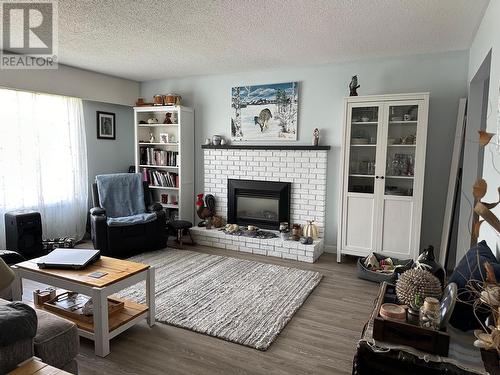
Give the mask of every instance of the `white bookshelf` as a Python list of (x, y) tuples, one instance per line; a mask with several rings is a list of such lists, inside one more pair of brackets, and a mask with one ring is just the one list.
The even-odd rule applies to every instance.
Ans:
[[(178, 186), (162, 186), (150, 180), (150, 188), (154, 201), (160, 203), (167, 210), (168, 216), (175, 216), (179, 219), (193, 221), (194, 215), (194, 112), (191, 108), (179, 106), (150, 106), (146, 107), (134, 107), (135, 137), (135, 165), (138, 172), (143, 173), (144, 170), (164, 174), (170, 173), (170, 177), (178, 175)], [(164, 165), (150, 157), (148, 165), (144, 149), (153, 149), (152, 155), (161, 151), (173, 153), (177, 153), (176, 165)], [(162, 124), (167, 113), (172, 113), (171, 118), (177, 121), (173, 124)], [(161, 142), (160, 134), (169, 134), (169, 143)], [(170, 197), (168, 203), (162, 203), (161, 198), (162, 194), (166, 194)], [(147, 123), (149, 118), (156, 118), (158, 123), (151, 124)], [(151, 133), (154, 137), (154, 141), (150, 142)], [(170, 140), (173, 135), (174, 141)]]

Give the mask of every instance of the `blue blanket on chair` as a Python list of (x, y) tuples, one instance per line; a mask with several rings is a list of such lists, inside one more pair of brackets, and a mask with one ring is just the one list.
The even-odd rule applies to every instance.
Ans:
[(149, 222), (156, 220), (156, 213), (147, 213), (144, 201), (144, 193), (141, 174), (123, 173), (118, 174), (98, 175), (96, 178), (100, 206), (106, 210), (107, 222), (108, 226), (125, 226)]

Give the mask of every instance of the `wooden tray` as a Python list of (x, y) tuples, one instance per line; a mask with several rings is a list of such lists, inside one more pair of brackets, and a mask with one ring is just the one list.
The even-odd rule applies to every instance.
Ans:
[(382, 295), (384, 296), (378, 302), (376, 309), (378, 315), (374, 318), (373, 333), (373, 338), (376, 340), (409, 346), (422, 351), (443, 356), (448, 356), (449, 344), (449, 335), (444, 331), (437, 331), (425, 328), (404, 322), (400, 322), (393, 320), (385, 319), (379, 315), (380, 305), (387, 302), (394, 303), (395, 289), (391, 284), (384, 283), (380, 285), (384, 289)]
[[(93, 323), (93, 315), (84, 315), (81, 308), (71, 311), (61, 307), (54, 303), (64, 298), (75, 292), (66, 292), (56, 296), (55, 298), (43, 303), (43, 308), (56, 314), (64, 316), (69, 318), (87, 323)], [(124, 308), (124, 302), (122, 301), (116, 300), (108, 297), (108, 317), (120, 311)]]

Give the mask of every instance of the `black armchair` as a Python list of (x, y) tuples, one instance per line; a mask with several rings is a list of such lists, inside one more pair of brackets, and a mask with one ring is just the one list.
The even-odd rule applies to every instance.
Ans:
[(156, 212), (156, 219), (150, 222), (120, 226), (108, 226), (105, 208), (100, 206), (99, 194), (96, 182), (92, 187), (93, 206), (90, 210), (91, 238), (95, 249), (99, 249), (102, 255), (118, 258), (123, 258), (147, 251), (160, 249), (166, 247), (166, 214), (161, 204), (151, 202), (151, 193), (147, 182), (143, 182), (144, 197), (144, 201), (147, 212)]

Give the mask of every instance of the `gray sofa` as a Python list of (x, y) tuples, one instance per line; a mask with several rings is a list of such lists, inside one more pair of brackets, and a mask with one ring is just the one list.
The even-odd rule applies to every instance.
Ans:
[[(39, 357), (42, 361), (50, 365), (74, 374), (78, 374), (78, 366), (75, 358), (79, 350), (79, 339), (76, 325), (74, 323), (42, 310), (35, 309), (36, 315), (38, 320), (36, 333), (34, 337), (25, 338), (6, 346), (0, 346), (0, 374), (6, 373), (12, 370), (20, 363), (33, 356)], [(0, 299), (0, 305), (4, 305), (10, 302), (6, 300)], [(7, 319), (7, 316), (0, 316), (0, 319)]]

